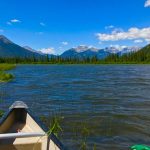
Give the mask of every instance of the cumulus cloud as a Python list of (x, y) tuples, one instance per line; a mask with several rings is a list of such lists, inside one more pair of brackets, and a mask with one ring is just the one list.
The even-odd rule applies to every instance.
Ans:
[(42, 26), (46, 26), (46, 24), (42, 22), (40, 22), (41, 27)]
[(45, 54), (55, 54), (55, 49), (52, 47), (48, 48), (45, 48), (39, 49), (39, 51)]
[(144, 7), (145, 6), (146, 7), (150, 7), (150, 0), (146, 0)]
[(8, 25), (12, 25), (14, 23), (21, 23), (21, 21), (17, 19), (13, 19), (7, 22)]
[(21, 21), (17, 19), (13, 19), (11, 20), (10, 21), (10, 22), (15, 23), (20, 23)]
[(112, 25), (108, 25), (110, 26), (105, 26), (105, 29), (111, 29), (115, 27)]
[(134, 40), (134, 43), (143, 43), (144, 41), (139, 39), (138, 40)]
[(127, 40), (136, 40), (140, 39), (146, 41), (150, 41), (150, 27), (140, 29), (140, 28), (133, 27), (129, 29), (127, 30), (129, 31), (124, 32), (126, 31), (121, 31), (115, 32), (117, 31), (111, 31), (113, 32), (109, 34), (101, 33), (97, 33), (96, 35), (100, 41), (112, 41)]
[(65, 46), (69, 44), (68, 42), (64, 41), (60, 43)]

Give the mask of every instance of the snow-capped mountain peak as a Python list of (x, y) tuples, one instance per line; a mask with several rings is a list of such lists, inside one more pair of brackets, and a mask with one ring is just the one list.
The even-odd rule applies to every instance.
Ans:
[(76, 47), (73, 47), (74, 50), (79, 53), (82, 52), (89, 50), (93, 51), (97, 51), (100, 50), (92, 46), (80, 45)]

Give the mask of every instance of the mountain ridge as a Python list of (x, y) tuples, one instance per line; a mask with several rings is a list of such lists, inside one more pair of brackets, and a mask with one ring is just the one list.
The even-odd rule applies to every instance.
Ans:
[(41, 55), (36, 52), (31, 52), (33, 51), (27, 50), (27, 49), (16, 44), (11, 41), (3, 35), (0, 35), (0, 57), (33, 57), (33, 56), (37, 57), (41, 57)]
[[(96, 57), (99, 59), (103, 59), (107, 57), (109, 55), (113, 54), (117, 54), (120, 56), (127, 53), (139, 51), (142, 48), (138, 47), (118, 47), (112, 46), (101, 49), (96, 48), (92, 46), (79, 45), (79, 46), (71, 48), (71, 49), (65, 51), (60, 55), (56, 55), (48, 54), (50, 58), (51, 57), (55, 57), (59, 56), (63, 58), (77, 58), (82, 59), (87, 57), (88, 58)], [(37, 57), (42, 57), (48, 55), (36, 50), (35, 50), (28, 46), (24, 46), (24, 47), (18, 45), (14, 43), (6, 37), (4, 35), (0, 35), (0, 57)]]
[[(107, 47), (103, 49), (97, 49), (93, 47), (84, 47), (82, 50), (81, 47), (82, 46), (78, 46), (80, 47), (72, 48), (66, 51), (60, 55), (61, 57), (65, 58), (69, 57), (70, 58), (74, 58), (72, 57), (79, 58), (90, 57), (90, 58), (95, 56), (99, 59), (103, 59), (105, 58), (109, 55), (113, 54), (117, 54), (121, 55), (132, 52), (135, 52), (141, 49), (140, 47), (125, 47), (121, 49), (114, 47)], [(88, 49), (85, 49), (86, 48)]]

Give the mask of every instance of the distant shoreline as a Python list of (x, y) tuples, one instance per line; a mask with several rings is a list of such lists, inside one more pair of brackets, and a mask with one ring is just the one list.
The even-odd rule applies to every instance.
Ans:
[(150, 63), (7, 63), (10, 64), (15, 65), (13, 64), (18, 65), (150, 65)]

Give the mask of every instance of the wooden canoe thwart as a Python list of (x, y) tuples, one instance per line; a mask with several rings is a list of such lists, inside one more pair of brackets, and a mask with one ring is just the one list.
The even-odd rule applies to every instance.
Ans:
[(28, 109), (27, 105), (20, 101), (16, 101), (10, 108), (8, 112), (4, 115), (0, 122), (0, 150), (66, 150), (62, 144), (53, 133), (51, 135), (47, 135), (46, 131), (48, 131), (47, 127), (44, 126), (42, 122), (32, 115)]

